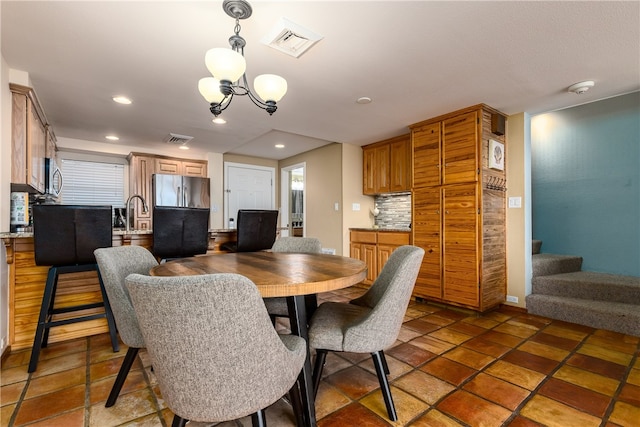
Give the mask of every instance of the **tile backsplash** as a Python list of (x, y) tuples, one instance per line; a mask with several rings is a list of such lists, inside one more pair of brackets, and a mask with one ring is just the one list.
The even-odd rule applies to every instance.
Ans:
[(395, 193), (393, 194), (380, 195), (375, 197), (375, 207), (379, 209), (379, 213), (375, 220), (375, 224), (382, 229), (387, 228), (409, 228), (411, 223), (411, 193)]

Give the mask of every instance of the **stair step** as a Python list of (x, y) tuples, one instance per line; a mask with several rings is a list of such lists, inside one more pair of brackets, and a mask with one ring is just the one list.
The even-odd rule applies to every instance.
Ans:
[(599, 329), (603, 329), (635, 336), (640, 336), (640, 305), (615, 302), (602, 301), (537, 294), (530, 294), (526, 298), (527, 311), (532, 314), (587, 326)]
[(532, 254), (539, 254), (541, 249), (542, 243), (542, 241), (540, 240), (532, 240)]
[(541, 253), (532, 256), (532, 263), (533, 277), (566, 273), (580, 271), (583, 259), (582, 257), (567, 255), (561, 255)]
[(537, 276), (532, 279), (532, 293), (557, 296), (632, 304), (640, 304), (640, 277), (635, 277), (583, 271), (545, 276)]

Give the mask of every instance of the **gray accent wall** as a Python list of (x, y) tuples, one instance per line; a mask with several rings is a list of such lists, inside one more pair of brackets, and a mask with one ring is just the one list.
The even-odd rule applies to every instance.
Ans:
[(542, 240), (542, 252), (583, 256), (583, 270), (635, 276), (640, 276), (640, 92), (633, 93), (533, 117), (531, 123), (532, 163), (532, 201), (533, 239)]

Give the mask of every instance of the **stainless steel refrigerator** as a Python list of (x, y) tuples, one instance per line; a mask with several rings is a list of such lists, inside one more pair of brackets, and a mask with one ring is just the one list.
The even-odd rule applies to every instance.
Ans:
[(181, 207), (188, 208), (209, 209), (210, 205), (210, 179), (208, 178), (185, 176), (162, 174), (154, 174), (152, 178), (153, 192), (153, 207)]

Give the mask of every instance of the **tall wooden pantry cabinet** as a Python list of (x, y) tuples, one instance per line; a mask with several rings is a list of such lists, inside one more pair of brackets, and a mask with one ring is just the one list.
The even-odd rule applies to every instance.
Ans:
[(437, 117), (410, 126), (413, 156), (412, 215), (413, 244), (425, 248), (425, 254), (413, 295), (428, 299), (480, 311), (485, 311), (503, 302), (506, 294), (506, 182), (505, 157), (506, 142), (504, 132), (505, 115), (490, 107), (482, 104)]

